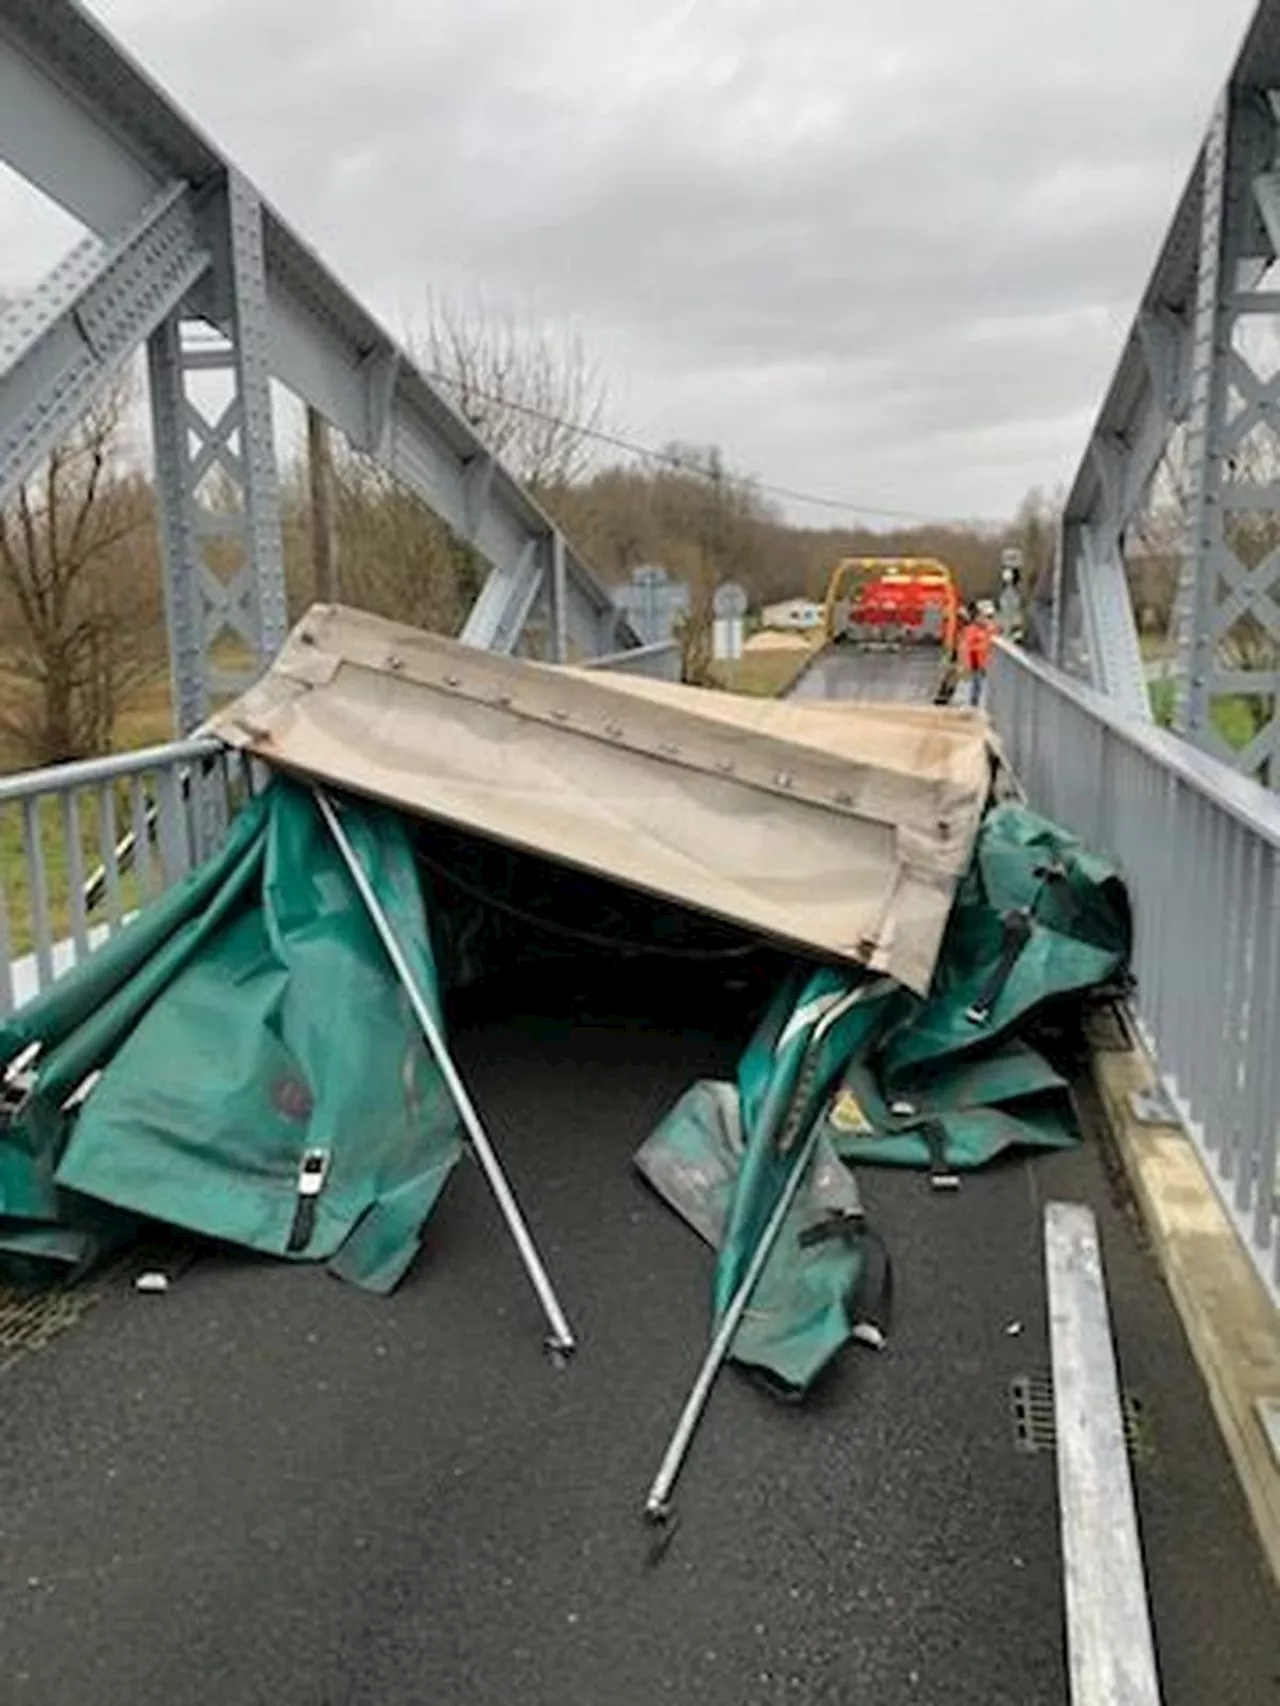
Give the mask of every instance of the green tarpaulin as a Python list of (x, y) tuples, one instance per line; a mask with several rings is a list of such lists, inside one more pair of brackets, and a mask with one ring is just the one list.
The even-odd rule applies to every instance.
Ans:
[[(307, 789), (281, 779), (242, 812), (218, 854), (0, 1030), (0, 1067), (37, 1046), (33, 1084), (12, 1084), (0, 1147), (0, 1267), (29, 1274), (74, 1273), (152, 1219), (282, 1257), (320, 1262), (371, 1290), (388, 1291), (404, 1272), (461, 1147), (454, 1114), (405, 997)], [(712, 1313), (721, 1317), (812, 1134), (812, 1161), (734, 1345), (734, 1356), (797, 1394), (831, 1361), (873, 1302), (868, 1276), (875, 1263), (850, 1162), (972, 1169), (1014, 1146), (1059, 1146), (1076, 1140), (1065, 1082), (1024, 1037), (1029, 1019), (1054, 1000), (1102, 985), (1125, 965), (1131, 936), (1127, 899), (1114, 868), (1029, 811), (1005, 804), (989, 811), (958, 895), (928, 998), (860, 970), (793, 961), (743, 1052), (734, 1082), (695, 1084), (636, 1156), (644, 1175), (716, 1250)], [(731, 935), (579, 875), (515, 866), (501, 849), (427, 837), (394, 810), (351, 804), (345, 816), (357, 853), (437, 1015), (441, 997), (433, 934), (459, 987), (539, 956), (615, 948), (611, 965), (684, 952), (737, 964)], [(78, 1111), (64, 1104), (101, 1073)]]
[[(421, 1229), (461, 1149), (453, 1110), (402, 991), (307, 790), (279, 781), (241, 814), (221, 852), (0, 1032), (0, 1064), (40, 1043), (34, 1086), (0, 1142), (0, 1259), (80, 1267), (146, 1217), (280, 1256), (327, 1261), (337, 1273), (378, 1292), (392, 1288), (417, 1249)], [(348, 831), (424, 991), (436, 1001), (435, 966), (410, 842), (397, 815), (365, 805), (347, 812)], [(65, 1099), (97, 1068), (103, 1074), (75, 1118), (61, 1112)], [(304, 1158), (322, 1183), (314, 1198), (301, 1189)]]
[(888, 1100), (874, 1065), (859, 1062), (850, 1066), (824, 1114), (824, 1131), (835, 1152), (852, 1164), (881, 1164), (963, 1171), (984, 1165), (1009, 1148), (1066, 1148), (1078, 1139), (1066, 1082), (1042, 1055), (1015, 1038), (988, 1054), (967, 1056), (917, 1080), (909, 1096), (901, 1093)]
[[(1052, 824), (1020, 806), (1001, 805), (988, 812), (950, 921), (930, 995), (921, 1001), (895, 986), (828, 970), (788, 979), (741, 1058), (736, 1084), (701, 1083), (683, 1097), (637, 1155), (637, 1165), (667, 1200), (718, 1250), (712, 1303), (717, 1319), (739, 1281), (809, 1131), (819, 1126), (810, 1172), (793, 1205), (732, 1348), (734, 1361), (762, 1367), (793, 1392), (805, 1389), (854, 1331), (865, 1238), (856, 1183), (843, 1162), (928, 1167), (939, 1177), (990, 1162), (1009, 1148), (1061, 1148), (1078, 1140), (1066, 1081), (1019, 1033), (1050, 1003), (1104, 986), (1125, 967), (1132, 937), (1128, 899), (1116, 870)], [(802, 1234), (832, 1222), (832, 1206), (846, 1214), (849, 1235), (811, 1244)], [(824, 1015), (841, 1014), (817, 1050), (807, 1050)]]
[[(800, 969), (786, 980), (742, 1056), (735, 1086), (704, 1081), (688, 1091), (635, 1157), (641, 1172), (717, 1251), (713, 1306), (718, 1320), (741, 1282), (761, 1233), (799, 1156), (805, 1137), (832, 1083), (851, 1059), (861, 1059), (881, 1035), (905, 997), (893, 981), (823, 969), (806, 976)], [(822, 1137), (807, 1177), (790, 1210), (734, 1341), (734, 1360), (765, 1371), (787, 1390), (804, 1390), (844, 1344), (858, 1317), (867, 1254), (856, 1183)]]

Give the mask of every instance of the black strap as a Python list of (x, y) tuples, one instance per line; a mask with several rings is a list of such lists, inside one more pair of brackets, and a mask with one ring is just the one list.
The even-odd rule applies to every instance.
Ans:
[(885, 1241), (877, 1231), (864, 1221), (861, 1233), (863, 1263), (846, 1305), (856, 1339), (877, 1349), (882, 1348), (891, 1329), (894, 1297), (894, 1280), (892, 1262)]
[(286, 1247), (289, 1253), (296, 1253), (306, 1249), (313, 1235), (315, 1227), (317, 1198), (313, 1197), (299, 1197), (296, 1201), (294, 1215)]
[(1070, 870), (1061, 860), (1055, 858), (1037, 867), (1034, 872), (1040, 883), (1040, 887), (1030, 910), (1034, 913), (1046, 888), (1054, 889), (1068, 923), (1075, 923), (1081, 918), (1082, 910), (1079, 900), (1070, 885)]
[(917, 1128), (926, 1145), (929, 1157), (930, 1185), (934, 1190), (954, 1190), (959, 1188), (960, 1181), (956, 1170), (948, 1162), (946, 1150), (947, 1136), (945, 1126), (940, 1119), (926, 1119)]
[(893, 1300), (893, 1269), (887, 1246), (879, 1233), (870, 1226), (861, 1211), (834, 1208), (799, 1234), (799, 1246), (807, 1249), (837, 1238), (859, 1248), (863, 1259), (846, 1300), (846, 1311), (856, 1338), (881, 1349), (890, 1329)]
[(859, 1210), (835, 1208), (829, 1210), (819, 1219), (799, 1232), (797, 1242), (801, 1248), (808, 1249), (835, 1239), (850, 1240), (861, 1235), (865, 1227), (865, 1219)]
[(1001, 916), (1002, 939), (999, 957), (985, 986), (967, 1011), (966, 1017), (971, 1024), (984, 1025), (989, 1021), (992, 1011), (999, 1000), (1016, 965), (1033, 932), (1030, 909), (1016, 909)]

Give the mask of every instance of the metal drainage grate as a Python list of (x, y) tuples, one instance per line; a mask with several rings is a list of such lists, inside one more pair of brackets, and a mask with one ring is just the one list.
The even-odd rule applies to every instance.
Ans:
[(67, 1288), (51, 1287), (32, 1290), (0, 1286), (0, 1373), (23, 1355), (41, 1349), (63, 1332), (75, 1325), (101, 1294), (101, 1287), (84, 1284)]
[(202, 1253), (199, 1242), (176, 1234), (171, 1237), (162, 1234), (146, 1240), (102, 1268), (90, 1278), (67, 1285), (19, 1287), (0, 1284), (0, 1374), (25, 1355), (40, 1350), (77, 1323), (114, 1286), (131, 1284), (138, 1274), (153, 1266), (164, 1270), (172, 1280), (192, 1266)]
[[(1032, 1454), (1054, 1451), (1056, 1446), (1053, 1387), (1051, 1376), (1045, 1372), (1015, 1377), (1010, 1384), (1011, 1414), (1015, 1447), (1021, 1454)], [(1121, 1392), (1121, 1407), (1126, 1445), (1132, 1462), (1146, 1462), (1152, 1454), (1149, 1424), (1142, 1401), (1137, 1394), (1126, 1390)]]

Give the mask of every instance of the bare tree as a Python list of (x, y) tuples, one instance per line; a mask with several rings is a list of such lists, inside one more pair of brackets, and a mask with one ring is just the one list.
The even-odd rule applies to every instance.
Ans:
[(1008, 543), (1019, 546), (1023, 555), (1023, 595), (1029, 597), (1040, 582), (1052, 573), (1056, 539), (1064, 503), (1063, 493), (1059, 492), (1050, 497), (1040, 486), (1026, 492), (1018, 507)]
[(310, 542), (316, 595), (323, 601), (332, 603), (339, 599), (340, 589), (333, 496), (333, 458), (328, 424), (318, 410), (308, 405), (306, 412), (307, 460), (309, 486)]
[(417, 360), (445, 390), (462, 414), (519, 478), (537, 490), (573, 485), (586, 474), (592, 454), (591, 433), (599, 428), (605, 401), (603, 378), (576, 330), (496, 311), (479, 300), (468, 307), (434, 292), (428, 295), (423, 325), (410, 331), (408, 343)]
[(664, 516), (663, 562), (690, 585), (690, 605), (679, 631), (682, 654), (682, 679), (699, 686), (712, 680), (713, 603), (716, 586), (730, 578), (757, 587), (767, 572), (767, 550), (777, 522), (751, 482), (727, 471), (719, 448), (678, 445), (667, 446), (656, 480), (656, 502)]
[[(330, 440), (317, 414), (308, 412), (306, 463), (284, 486), (285, 527), (291, 607), (339, 595), (352, 604), (438, 631), (457, 632), (483, 581), (485, 566), (475, 551), (421, 501), (371, 459)], [(406, 338), (415, 357), (513, 473), (549, 502), (573, 488), (587, 469), (591, 443), (583, 435), (596, 427), (603, 407), (603, 385), (577, 334), (494, 313), (480, 303), (466, 309), (441, 296), (428, 296), (424, 323)]]
[(0, 519), (0, 669), (10, 689), (0, 706), (0, 729), (30, 762), (50, 763), (108, 750), (121, 704), (132, 691), (164, 674), (165, 652), (161, 583), (151, 491), (142, 476), (125, 468), (120, 448), (132, 387), (123, 379), (101, 393), (37, 475), (23, 485)]
[(412, 493), (368, 458), (349, 453), (335, 459), (333, 470), (335, 552), (342, 565), (342, 597), (356, 606), (437, 632), (456, 633), (483, 581), (485, 565), (476, 552), (455, 534)]

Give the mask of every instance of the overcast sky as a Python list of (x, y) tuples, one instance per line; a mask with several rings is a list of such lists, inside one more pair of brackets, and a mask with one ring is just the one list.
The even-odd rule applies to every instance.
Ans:
[[(1213, 102), (1252, 10), (1252, 0), (187, 0), (92, 0), (92, 8), (387, 322), (401, 328), (430, 284), (576, 325), (609, 374), (611, 423), (644, 440), (718, 442), (733, 466), (771, 481), (872, 506), (947, 515), (1004, 515), (1030, 485), (1069, 477)], [(67, 229), (0, 180), (0, 254), (39, 273), (55, 256)], [(789, 505), (795, 519), (818, 522), (824, 514)]]

